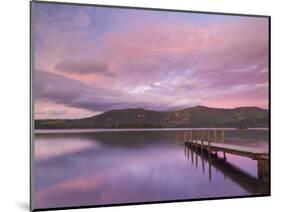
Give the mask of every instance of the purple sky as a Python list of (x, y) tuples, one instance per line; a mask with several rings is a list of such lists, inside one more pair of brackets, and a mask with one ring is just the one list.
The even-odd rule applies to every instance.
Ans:
[(77, 118), (91, 116), (111, 109), (128, 108), (140, 108), (159, 110), (170, 110), (181, 109), (202, 104), (210, 107), (229, 108), (244, 106), (253, 106), (268, 108), (268, 20), (264, 18), (212, 15), (206, 14), (182, 13), (89, 7), (39, 3), (34, 3), (35, 59), (35, 80), (34, 84), (35, 100), (35, 118)]

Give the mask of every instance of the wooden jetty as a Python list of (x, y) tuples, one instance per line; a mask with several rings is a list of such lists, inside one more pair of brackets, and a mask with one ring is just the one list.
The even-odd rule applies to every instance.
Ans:
[[(229, 144), (225, 144), (225, 136), (224, 129), (214, 129), (212, 130), (189, 130), (184, 133), (184, 139), (185, 145), (193, 147), (197, 150), (197, 149), (201, 149), (201, 151), (207, 151), (210, 159), (211, 159), (211, 154), (219, 152), (223, 152), (224, 159), (226, 160), (226, 153), (228, 153), (246, 157), (250, 158), (257, 161), (258, 178), (263, 182), (269, 182), (269, 157), (268, 152), (259, 148), (241, 146), (237, 145)], [(221, 143), (218, 142), (218, 137), (219, 131), (221, 134)]]

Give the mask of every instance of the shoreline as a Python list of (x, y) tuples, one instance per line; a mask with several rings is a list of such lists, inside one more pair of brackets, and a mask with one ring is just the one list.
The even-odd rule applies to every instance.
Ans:
[[(220, 130), (223, 128), (125, 128), (121, 129), (111, 128), (102, 128), (78, 129), (72, 128), (74, 129), (34, 129), (34, 134), (45, 134), (62, 133), (60, 134), (67, 133), (82, 133), (101, 132), (125, 132), (130, 131), (128, 132), (141, 131), (178, 131), (197, 130), (213, 130), (215, 129)], [(245, 129), (229, 128), (224, 128), (224, 130), (228, 131), (245, 130), (269, 130), (269, 128), (249, 128)]]

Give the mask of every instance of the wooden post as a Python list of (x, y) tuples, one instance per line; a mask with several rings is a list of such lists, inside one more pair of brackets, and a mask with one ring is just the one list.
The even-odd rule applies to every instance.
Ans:
[(210, 130), (208, 130), (208, 136), (207, 141), (210, 141)]
[[(223, 145), (225, 143), (224, 140), (224, 136), (225, 138), (224, 133), (224, 128), (222, 128), (222, 141)], [(223, 156), (224, 160), (226, 160), (226, 156), (225, 152), (223, 152)]]
[(224, 145), (224, 128), (222, 128), (222, 142)]
[(201, 141), (202, 143), (205, 139), (205, 130), (203, 130), (202, 133)]
[(269, 161), (267, 160), (262, 160), (258, 159), (257, 162), (258, 178), (259, 181), (263, 183), (268, 183), (269, 181)]
[(201, 150), (203, 147), (203, 143), (205, 132), (204, 130), (203, 133), (203, 134), (201, 138)]
[(208, 149), (209, 159), (210, 157), (210, 138), (208, 141)]
[(191, 129), (190, 134), (190, 141), (192, 141), (192, 133), (193, 131)]
[(216, 129), (214, 129), (214, 143), (218, 142), (217, 141), (217, 136)]
[[(208, 139), (207, 143), (208, 141), (208, 156), (209, 170), (209, 181), (211, 182), (212, 181), (212, 177), (211, 162), (211, 154), (210, 143), (210, 139)], [(208, 132), (208, 138), (209, 136), (209, 130)], [(215, 136), (216, 138), (216, 133)]]
[[(197, 152), (197, 142), (198, 138), (196, 138), (196, 143), (195, 148), (196, 146), (196, 154)], [(196, 134), (199, 134), (199, 131), (197, 131), (198, 133)], [(199, 136), (198, 135), (198, 137), (199, 137)]]
[(198, 135), (198, 130), (194, 131), (196, 132), (196, 136), (195, 141), (197, 145)]
[(201, 156), (202, 158), (203, 148), (203, 139), (201, 142)]

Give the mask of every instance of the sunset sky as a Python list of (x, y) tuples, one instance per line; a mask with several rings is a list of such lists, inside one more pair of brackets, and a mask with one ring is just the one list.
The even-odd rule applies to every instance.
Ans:
[(37, 3), (33, 3), (34, 37), (34, 55), (35, 71), (34, 75), (35, 119), (56, 118), (77, 118), (90, 116), (113, 109), (130, 108), (142, 108), (156, 110), (175, 110), (200, 105), (222, 108), (231, 108), (243, 106), (255, 106), (268, 109), (268, 19), (259, 17), (246, 17), (188, 13), (181, 13), (145, 10), (136, 10)]

